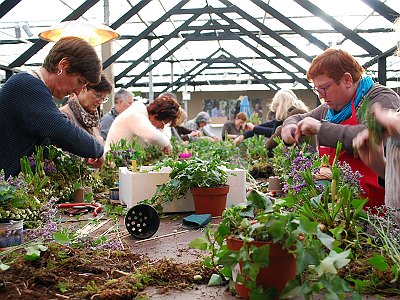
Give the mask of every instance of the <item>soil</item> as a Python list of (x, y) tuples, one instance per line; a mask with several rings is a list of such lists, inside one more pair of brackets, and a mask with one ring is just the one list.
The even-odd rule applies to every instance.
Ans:
[[(190, 241), (204, 234), (201, 230), (189, 230), (182, 228), (181, 221), (185, 215), (171, 215), (162, 219), (159, 230), (155, 236), (160, 238), (144, 242), (136, 240), (128, 235), (124, 240), (125, 250), (119, 251), (95, 251), (72, 248), (59, 244), (53, 244), (35, 261), (29, 261), (20, 256), (15, 256), (15, 260), (7, 271), (0, 271), (0, 299), (189, 299), (236, 299), (227, 290), (227, 286), (207, 287), (207, 283), (214, 270), (206, 268), (202, 265), (202, 253), (187, 246)], [(170, 236), (162, 237), (165, 235), (174, 232), (178, 234)], [(123, 226), (123, 219), (119, 221)], [(219, 223), (218, 219), (212, 222)]]

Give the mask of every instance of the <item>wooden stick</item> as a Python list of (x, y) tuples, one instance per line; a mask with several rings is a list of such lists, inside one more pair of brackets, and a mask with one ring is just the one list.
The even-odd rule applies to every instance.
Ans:
[(180, 231), (167, 234), (159, 236), (146, 239), (134, 242), (136, 243), (134, 244), (146, 242), (151, 240), (155, 240), (166, 237), (175, 235), (188, 232), (190, 230), (182, 230), (184, 231)]

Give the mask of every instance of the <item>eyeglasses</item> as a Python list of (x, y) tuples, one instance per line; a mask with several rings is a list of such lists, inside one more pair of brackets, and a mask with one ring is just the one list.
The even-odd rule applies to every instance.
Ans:
[(109, 97), (107, 96), (103, 97), (102, 95), (98, 93), (93, 89), (89, 87), (87, 87), (87, 90), (91, 90), (95, 96), (97, 100), (101, 101), (102, 104), (104, 104), (108, 102), (109, 101)]
[(331, 81), (320, 87), (313, 87), (313, 91), (318, 94), (322, 96), (326, 96), (327, 89), (336, 81), (334, 80)]

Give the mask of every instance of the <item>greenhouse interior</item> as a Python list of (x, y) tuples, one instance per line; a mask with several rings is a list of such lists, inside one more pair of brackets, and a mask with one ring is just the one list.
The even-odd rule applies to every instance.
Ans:
[(0, 0), (0, 134), (3, 138), (0, 154), (0, 299), (400, 299), (400, 0), (394, 0), (94, 0)]

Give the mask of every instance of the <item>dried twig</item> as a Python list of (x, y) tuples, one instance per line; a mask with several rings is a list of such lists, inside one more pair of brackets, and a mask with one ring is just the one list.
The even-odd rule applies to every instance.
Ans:
[(167, 234), (159, 236), (146, 239), (134, 242), (137, 244), (137, 243), (141, 243), (153, 240), (161, 239), (162, 238), (171, 236), (179, 234), (188, 232), (190, 230), (182, 230), (184, 231), (180, 231)]

